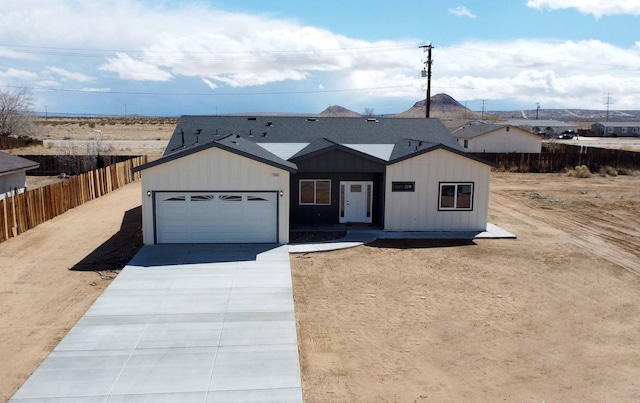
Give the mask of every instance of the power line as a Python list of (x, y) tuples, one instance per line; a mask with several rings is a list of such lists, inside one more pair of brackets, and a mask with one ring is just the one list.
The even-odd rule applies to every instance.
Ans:
[(0, 44), (0, 48), (4, 47), (18, 53), (55, 56), (95, 58), (115, 57), (119, 54), (132, 55), (138, 59), (147, 60), (160, 58), (165, 61), (168, 59), (175, 60), (259, 60), (275, 58), (282, 59), (290, 59), (305, 58), (317, 56), (335, 56), (353, 54), (366, 54), (373, 50), (384, 51), (399, 51), (411, 48), (416, 45), (403, 44), (379, 46), (333, 48), (323, 48), (300, 50), (277, 50), (249, 49), (241, 51), (209, 50), (196, 51), (176, 50), (135, 50), (113, 49), (81, 48), (49, 47), (4, 44)]
[(190, 93), (168, 92), (146, 92), (124, 91), (97, 90), (77, 89), (68, 89), (37, 87), (3, 86), (6, 88), (26, 88), (30, 90), (37, 91), (68, 92), (107, 94), (130, 95), (143, 95), (166, 96), (245, 96), (268, 95), (282, 95), (301, 94), (324, 93), (351, 92), (380, 90), (401, 88), (414, 87), (413, 85), (400, 85), (398, 86), (388, 86), (380, 87), (358, 88), (344, 89), (322, 90), (292, 91), (255, 92), (233, 93)]

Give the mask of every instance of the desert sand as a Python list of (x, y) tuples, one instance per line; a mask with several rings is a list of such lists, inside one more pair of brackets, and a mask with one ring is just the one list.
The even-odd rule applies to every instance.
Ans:
[[(538, 401), (640, 401), (640, 176), (599, 176), (577, 178), (562, 174), (492, 173), (491, 183), (489, 221), (517, 235), (516, 240), (478, 240), (473, 242), (381, 241), (348, 250), (291, 256), (304, 397), (307, 402)], [(68, 212), (0, 245), (0, 402), (9, 399), (116, 275), (117, 271), (71, 271), (67, 268), (82, 265), (119, 231), (125, 215), (140, 204), (139, 184), (135, 183)], [(139, 241), (139, 234), (131, 233), (119, 241), (122, 249)], [(167, 140), (174, 126), (168, 126), (147, 136)], [(129, 139), (134, 135), (122, 126), (113, 139)], [(85, 136), (64, 131), (47, 138)]]

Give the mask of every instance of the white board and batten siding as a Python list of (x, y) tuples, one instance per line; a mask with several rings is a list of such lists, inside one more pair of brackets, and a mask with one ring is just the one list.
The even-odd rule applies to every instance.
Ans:
[[(385, 231), (485, 231), (487, 223), (490, 173), (490, 166), (445, 150), (439, 149), (387, 166), (385, 201)], [(472, 182), (474, 186), (473, 197), (473, 209), (469, 211), (438, 211), (440, 182), (463, 183)], [(392, 182), (415, 182), (415, 192), (392, 192)]]
[[(212, 232), (229, 234), (229, 242), (241, 242), (242, 238), (233, 238), (232, 231), (233, 222), (227, 217), (235, 217), (237, 225), (236, 229), (245, 234), (247, 242), (260, 242), (260, 236), (255, 240), (246, 230), (251, 227), (258, 233), (276, 227), (278, 243), (288, 243), (289, 231), (289, 172), (283, 169), (238, 155), (218, 148), (213, 147), (163, 164), (150, 167), (143, 171), (141, 183), (143, 206), (143, 235), (145, 244), (152, 244), (165, 241), (170, 243), (171, 237), (156, 239), (158, 214), (165, 214), (163, 217), (165, 228), (168, 220), (187, 220), (179, 224), (184, 228), (188, 221), (197, 221), (198, 213), (204, 217), (205, 211), (197, 210), (205, 208), (206, 203), (190, 204), (195, 208), (187, 212), (169, 211), (173, 207), (153, 200), (166, 195), (180, 199), (183, 195), (190, 202), (192, 196), (197, 196), (201, 201), (207, 199), (220, 203), (212, 207), (223, 206), (221, 201), (232, 196), (241, 197), (240, 203), (226, 202), (223, 210), (211, 214), (198, 225), (194, 225), (194, 231), (204, 231), (205, 226), (217, 226), (210, 228)], [(201, 242), (218, 242), (215, 237), (202, 236)], [(265, 199), (265, 203), (255, 203), (256, 197)], [(251, 214), (247, 212), (246, 207), (252, 208)], [(254, 226), (250, 220), (256, 220)], [(272, 219), (278, 222), (272, 223)]]

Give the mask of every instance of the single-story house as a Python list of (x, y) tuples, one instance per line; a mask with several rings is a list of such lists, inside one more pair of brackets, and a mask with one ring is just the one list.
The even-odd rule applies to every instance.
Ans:
[(636, 137), (640, 136), (640, 122), (599, 122), (591, 125), (591, 131), (593, 135), (608, 137), (625, 137), (629, 136)]
[(541, 120), (519, 119), (514, 119), (503, 122), (502, 123), (507, 125), (519, 127), (520, 128), (542, 136), (548, 138), (554, 137), (566, 131), (573, 131), (578, 132), (579, 126), (566, 122), (554, 120)]
[(467, 124), (451, 132), (465, 151), (475, 153), (540, 153), (542, 145), (542, 137), (520, 128), (514, 126), (503, 124), (490, 124), (479, 123), (475, 124)]
[(144, 243), (288, 243), (290, 229), (300, 227), (310, 228), (341, 224), (363, 223), (389, 231), (484, 231), (487, 224), (490, 163), (465, 153), (451, 134), (438, 119), (362, 118), (310, 118), (283, 116), (182, 116), (162, 157), (134, 169), (141, 174)]
[(22, 193), (26, 190), (26, 171), (37, 168), (39, 167), (39, 163), (17, 156), (8, 153), (0, 152), (0, 200), (10, 195)]

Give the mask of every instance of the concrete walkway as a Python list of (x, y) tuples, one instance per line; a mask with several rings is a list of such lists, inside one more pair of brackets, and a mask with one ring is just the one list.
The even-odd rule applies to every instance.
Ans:
[(345, 237), (332, 241), (317, 243), (289, 245), (289, 253), (304, 253), (319, 252), (351, 248), (375, 241), (377, 239), (449, 239), (462, 240), (485, 239), (511, 239), (516, 238), (516, 236), (488, 222), (486, 231), (456, 231), (408, 232), (397, 232), (378, 230), (358, 230), (348, 231)]
[(288, 246), (266, 245), (155, 245), (144, 247), (12, 398), (10, 402), (100, 402), (104, 403), (123, 402), (302, 402), (302, 395)]

